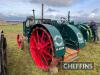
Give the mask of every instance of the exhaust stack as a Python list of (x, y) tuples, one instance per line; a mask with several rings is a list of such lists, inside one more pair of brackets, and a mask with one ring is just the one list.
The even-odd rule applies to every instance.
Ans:
[(44, 13), (44, 4), (42, 2), (42, 11), (41, 18), (42, 16), (42, 21), (43, 23)]

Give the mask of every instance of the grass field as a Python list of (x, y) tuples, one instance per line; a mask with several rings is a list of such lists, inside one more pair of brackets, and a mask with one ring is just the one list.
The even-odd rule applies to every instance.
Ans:
[[(8, 68), (8, 74), (11, 75), (49, 75), (49, 73), (41, 70), (37, 68), (34, 64), (34, 63), (31, 58), (30, 54), (28, 50), (28, 48), (25, 48), (26, 52), (23, 51), (18, 49), (17, 46), (16, 39), (16, 35), (20, 32), (22, 32), (22, 25), (7, 25), (5, 26), (0, 26), (0, 30), (4, 30), (6, 38), (7, 38), (8, 48), (7, 48)], [(87, 43), (85, 48), (82, 49), (79, 54), (80, 58), (79, 61), (82, 62), (94, 62), (94, 70), (58, 70), (60, 71), (56, 74), (54, 75), (100, 75), (100, 44), (94, 43), (90, 42), (92, 43)], [(27, 45), (25, 46), (27, 47)]]

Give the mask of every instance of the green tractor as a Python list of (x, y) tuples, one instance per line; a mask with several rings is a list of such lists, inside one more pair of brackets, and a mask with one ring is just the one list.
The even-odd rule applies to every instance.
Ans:
[[(35, 19), (31, 20), (32, 18), (31, 16), (30, 18), (26, 18), (28, 19), (24, 22), (23, 23), (23, 34), (27, 39), (28, 44), (29, 42), (30, 53), (32, 58), (38, 67), (44, 70), (48, 70), (50, 65), (54, 58), (60, 59), (60, 58), (64, 59), (63, 58), (66, 52), (67, 47), (68, 48), (70, 48), (74, 50), (78, 51), (85, 46), (85, 39), (84, 39), (82, 34), (81, 32), (76, 26), (68, 24), (60, 24), (56, 21), (55, 21), (48, 19), (42, 19), (44, 20), (39, 19), (35, 20), (36, 21), (37, 21), (37, 23), (33, 23), (35, 21), (33, 20)], [(18, 34), (17, 39), (18, 44), (19, 48), (22, 48), (22, 45), (23, 41), (21, 35)], [(40, 22), (38, 21), (42, 21), (43, 22)]]
[[(89, 41), (87, 40), (90, 39), (90, 33), (91, 33), (88, 27), (89, 26), (87, 26), (83, 24), (78, 26), (79, 25), (75, 25), (68, 22), (62, 23), (64, 22), (60, 22), (60, 24), (57, 20), (45, 19), (35, 19), (34, 16), (31, 16), (27, 18), (26, 21), (23, 22), (23, 34), (26, 39), (27, 37), (27, 41), (29, 45), (29, 48), (31, 56), (35, 63), (38, 67), (44, 70), (49, 70), (50, 66), (53, 61), (54, 64), (54, 61), (59, 62), (64, 60), (64, 56), (66, 55), (66, 50), (67, 52), (69, 48), (73, 50), (74, 51), (75, 51), (79, 52), (81, 48), (82, 49), (85, 45), (85, 41)], [(22, 48), (23, 44), (23, 36), (19, 34), (17, 35), (17, 39), (18, 47), (21, 48)]]

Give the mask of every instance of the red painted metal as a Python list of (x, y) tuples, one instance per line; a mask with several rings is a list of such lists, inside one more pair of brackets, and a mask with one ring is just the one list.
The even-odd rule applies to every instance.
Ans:
[(31, 34), (30, 39), (30, 51), (32, 58), (37, 66), (42, 69), (47, 71), (48, 70), (50, 66), (50, 61), (51, 63), (53, 57), (52, 54), (53, 50), (54, 52), (53, 48), (54, 50), (53, 46), (53, 42), (51, 37), (49, 33), (43, 28), (41, 28), (43, 27), (39, 28), (38, 27), (34, 29)]
[(21, 49), (22, 47), (22, 37), (19, 33), (17, 36), (17, 40), (18, 48)]
[(78, 48), (77, 51), (80, 52), (80, 48)]

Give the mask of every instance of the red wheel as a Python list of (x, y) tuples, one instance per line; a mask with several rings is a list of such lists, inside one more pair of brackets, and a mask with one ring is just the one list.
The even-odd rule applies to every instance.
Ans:
[(21, 49), (22, 47), (23, 42), (23, 38), (19, 33), (17, 36), (17, 40), (18, 48)]
[(43, 27), (39, 28), (38, 27), (34, 29), (30, 37), (30, 51), (32, 58), (37, 66), (42, 69), (47, 71), (49, 68), (50, 64), (52, 60), (53, 45), (52, 39), (49, 33), (43, 28), (41, 28)]

